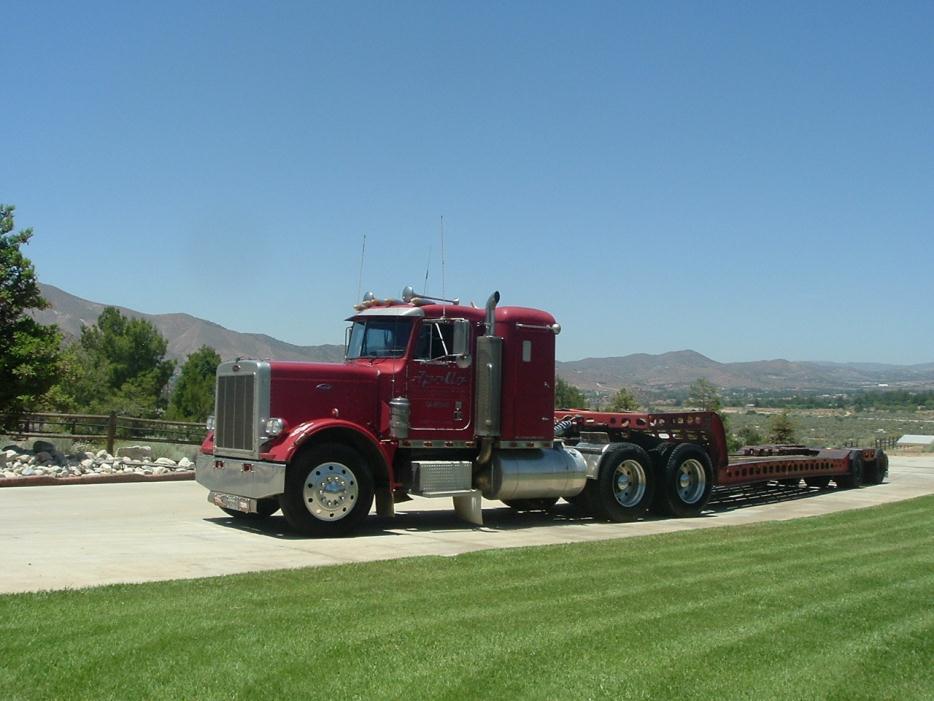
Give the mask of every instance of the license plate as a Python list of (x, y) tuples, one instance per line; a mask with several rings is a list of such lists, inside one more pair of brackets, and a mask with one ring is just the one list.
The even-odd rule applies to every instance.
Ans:
[(256, 500), (245, 497), (217, 492), (210, 492), (208, 501), (219, 507), (230, 509), (247, 513), (252, 513), (256, 511)]

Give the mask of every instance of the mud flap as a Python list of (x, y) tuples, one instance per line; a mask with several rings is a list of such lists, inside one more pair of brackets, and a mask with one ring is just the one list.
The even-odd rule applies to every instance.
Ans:
[(375, 490), (376, 512), (379, 517), (391, 518), (395, 516), (393, 493), (387, 488), (378, 488)]
[(453, 497), (454, 507), (456, 515), (462, 519), (477, 526), (483, 526), (481, 502), (482, 498), (482, 494), (480, 490), (473, 490), (468, 494)]

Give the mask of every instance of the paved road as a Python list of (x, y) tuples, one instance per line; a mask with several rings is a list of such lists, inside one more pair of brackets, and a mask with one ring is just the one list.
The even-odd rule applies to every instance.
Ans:
[(209, 576), (291, 567), (315, 566), (422, 555), (452, 555), (482, 549), (579, 542), (809, 516), (893, 502), (934, 492), (934, 458), (892, 458), (890, 483), (851, 491), (772, 489), (746, 492), (717, 500), (701, 518), (650, 520), (626, 524), (608, 524), (575, 517), (570, 506), (559, 506), (554, 514), (516, 514), (495, 501), (485, 504), (485, 527), (474, 527), (455, 518), (449, 499), (418, 499), (397, 506), (398, 515), (393, 521), (372, 516), (354, 537), (332, 540), (314, 540), (294, 536), (279, 514), (255, 528), (229, 518), (206, 501), (206, 491), (194, 482), (179, 482), (32, 487), (0, 489), (0, 593)]

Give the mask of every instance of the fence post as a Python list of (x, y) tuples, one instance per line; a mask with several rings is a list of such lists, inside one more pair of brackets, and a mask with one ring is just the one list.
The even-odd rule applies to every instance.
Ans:
[(116, 413), (112, 411), (109, 415), (107, 426), (107, 445), (106, 449), (109, 455), (114, 455), (114, 446), (116, 434)]

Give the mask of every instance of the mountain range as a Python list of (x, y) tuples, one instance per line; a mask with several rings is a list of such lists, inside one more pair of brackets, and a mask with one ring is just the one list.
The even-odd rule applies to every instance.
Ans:
[[(795, 362), (780, 359), (748, 362), (720, 363), (690, 349), (659, 354), (634, 354), (618, 357), (593, 358), (557, 363), (558, 375), (581, 389), (605, 394), (622, 387), (661, 392), (678, 391), (702, 376), (721, 389), (735, 390), (825, 392), (876, 388), (880, 386), (922, 388), (934, 388), (934, 363), (907, 366), (869, 363)], [(146, 314), (123, 307), (84, 300), (51, 285), (39, 284), (50, 308), (33, 312), (39, 323), (57, 325), (68, 338), (77, 338), (85, 325), (93, 324), (106, 306), (116, 306), (125, 316), (149, 320), (167, 340), (169, 357), (182, 360), (203, 345), (213, 347), (224, 360), (240, 357), (335, 362), (343, 358), (343, 346), (333, 345), (297, 346), (263, 334), (238, 332), (187, 314)]]

